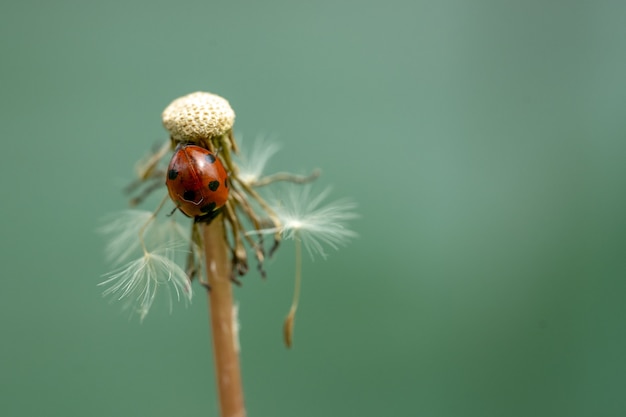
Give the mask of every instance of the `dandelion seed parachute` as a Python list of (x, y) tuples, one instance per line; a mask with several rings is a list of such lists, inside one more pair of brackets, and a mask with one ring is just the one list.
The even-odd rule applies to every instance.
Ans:
[(105, 280), (98, 285), (109, 287), (103, 292), (103, 296), (109, 296), (116, 300), (125, 302), (125, 308), (130, 308), (139, 315), (142, 322), (148, 313), (155, 299), (157, 292), (164, 289), (168, 296), (170, 313), (173, 307), (174, 295), (177, 300), (183, 299), (187, 303), (191, 301), (192, 293), (190, 282), (184, 270), (177, 265), (169, 251), (165, 250), (161, 253), (147, 252), (141, 257), (132, 261), (112, 272), (105, 275)]
[[(315, 195), (310, 186), (296, 188), (292, 187), (285, 193), (285, 197), (274, 202), (273, 208), (281, 222), (280, 232), (284, 239), (294, 240), (296, 248), (296, 263), (292, 304), (283, 326), (283, 333), (285, 345), (289, 348), (293, 345), (293, 335), (302, 279), (302, 262), (301, 247), (304, 246), (312, 259), (316, 254), (326, 259), (325, 245), (337, 250), (350, 239), (356, 237), (356, 233), (347, 227), (347, 221), (356, 217), (355, 210), (356, 204), (346, 199), (328, 203), (324, 203), (331, 189), (326, 189)], [(276, 228), (262, 230), (261, 233), (274, 233)]]
[(262, 136), (258, 136), (254, 141), (250, 147), (243, 146), (243, 141), (239, 140), (241, 152), (235, 158), (238, 169), (238, 176), (240, 180), (250, 185), (254, 185), (262, 176), (268, 162), (280, 149), (279, 145), (269, 140)]
[(101, 226), (96, 230), (101, 234), (105, 236), (108, 240), (105, 249), (105, 254), (107, 261), (115, 265), (119, 265), (123, 263), (139, 252), (141, 246), (141, 242), (138, 238), (141, 228), (149, 222), (154, 213), (143, 210), (123, 210), (109, 215), (102, 219)]
[(325, 245), (336, 250), (347, 243), (351, 239), (358, 235), (347, 227), (347, 221), (358, 217), (355, 213), (356, 204), (350, 200), (344, 199), (337, 200), (324, 204), (324, 200), (329, 196), (330, 188), (326, 189), (315, 195), (309, 185), (303, 187), (292, 187), (285, 193), (283, 198), (274, 202), (273, 207), (282, 224), (281, 232), (284, 239), (300, 239), (304, 247), (312, 258), (318, 255), (325, 259), (328, 255), (325, 250)]

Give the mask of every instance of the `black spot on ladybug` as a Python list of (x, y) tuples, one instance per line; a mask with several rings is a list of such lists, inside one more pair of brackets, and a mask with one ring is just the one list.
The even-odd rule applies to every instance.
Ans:
[(213, 164), (214, 163), (216, 159), (214, 155), (212, 154), (207, 154), (206, 157), (207, 161), (211, 164)]
[(208, 188), (212, 191), (216, 191), (218, 189), (219, 185), (219, 181), (215, 180), (210, 182), (209, 181)]
[(215, 210), (216, 206), (216, 202), (212, 202), (208, 204), (203, 206), (200, 208), (201, 212), (205, 213), (209, 213)]
[(229, 182), (228, 178), (225, 178), (224, 183), (225, 188), (228, 188), (229, 184)]
[(185, 200), (192, 201), (194, 200), (196, 194), (195, 191), (191, 190), (186, 190), (183, 195), (183, 197)]
[(170, 169), (168, 172), (168, 178), (169, 180), (173, 180), (176, 179), (179, 173), (179, 172), (174, 169)]

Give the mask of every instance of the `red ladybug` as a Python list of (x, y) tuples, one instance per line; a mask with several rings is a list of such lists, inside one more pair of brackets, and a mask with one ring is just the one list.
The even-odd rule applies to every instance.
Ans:
[(221, 162), (213, 153), (199, 146), (180, 144), (176, 148), (168, 168), (166, 182), (170, 197), (180, 211), (186, 215), (200, 221), (210, 220), (216, 216), (219, 208), (226, 203), (229, 192), (228, 176)]

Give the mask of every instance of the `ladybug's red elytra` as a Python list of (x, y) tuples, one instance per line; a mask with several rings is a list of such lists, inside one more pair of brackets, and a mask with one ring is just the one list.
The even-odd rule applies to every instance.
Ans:
[(170, 197), (180, 211), (186, 215), (200, 221), (210, 220), (218, 214), (217, 210), (226, 203), (229, 192), (228, 175), (220, 160), (212, 153), (206, 149), (195, 145), (179, 144), (175, 150), (167, 171), (166, 183)]

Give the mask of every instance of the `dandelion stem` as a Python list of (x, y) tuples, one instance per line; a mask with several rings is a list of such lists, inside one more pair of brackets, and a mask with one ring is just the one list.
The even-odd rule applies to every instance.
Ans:
[(302, 256), (301, 241), (299, 237), (295, 237), (295, 276), (294, 289), (292, 303), (290, 310), (285, 320), (283, 329), (284, 335), (284, 340), (287, 347), (290, 348), (293, 342), (293, 333), (295, 322), (295, 315), (297, 311), (299, 301), (301, 284)]
[(299, 300), (301, 283), (302, 257), (301, 241), (299, 237), (296, 237), (295, 242), (295, 269), (295, 276), (294, 291), (292, 303), (292, 309), (295, 311), (297, 308)]
[(208, 291), (209, 309), (216, 377), (221, 417), (246, 417), (238, 353), (237, 329), (234, 315), (231, 276), (231, 264), (228, 254), (229, 250), (228, 243), (226, 239), (223, 215), (220, 215), (210, 223), (204, 225), (203, 230), (206, 266), (208, 282), (210, 290)]

